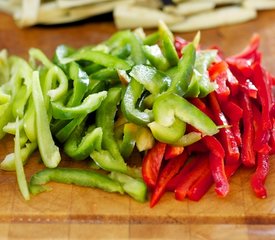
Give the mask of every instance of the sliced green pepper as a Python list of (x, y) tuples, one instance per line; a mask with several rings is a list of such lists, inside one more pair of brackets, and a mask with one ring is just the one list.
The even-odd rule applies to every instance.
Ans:
[(172, 125), (167, 127), (160, 124), (155, 121), (152, 122), (148, 124), (148, 125), (151, 130), (153, 135), (158, 141), (170, 144), (174, 144), (176, 142), (184, 135), (186, 128), (186, 123), (176, 117), (175, 120)]
[(164, 71), (168, 69), (169, 67), (169, 63), (167, 59), (163, 54), (159, 46), (160, 45), (154, 44), (156, 45), (149, 46), (147, 45), (143, 46), (143, 50), (146, 57), (150, 62), (153, 66), (160, 70)]
[(157, 98), (154, 103), (153, 108), (153, 112), (155, 121), (160, 124), (167, 127), (171, 126), (175, 121), (176, 116), (182, 121), (187, 123), (191, 125), (200, 131), (204, 135), (213, 135), (217, 133), (218, 129), (214, 122), (205, 114), (192, 104), (185, 99), (174, 93), (164, 93)]
[(116, 163), (116, 170), (119, 169), (118, 171), (123, 172), (127, 171), (127, 167), (121, 154), (119, 151), (119, 149), (118, 145), (114, 136), (114, 121), (116, 114), (117, 110), (117, 106), (120, 102), (122, 89), (119, 87), (114, 87), (109, 89), (107, 96), (103, 101), (101, 105), (96, 112), (96, 123), (97, 127), (101, 127), (103, 132), (102, 144), (102, 148), (109, 151), (111, 155)]
[(64, 145), (64, 152), (70, 157), (76, 160), (82, 160), (86, 159), (90, 155), (93, 150), (100, 150), (101, 148), (102, 136), (103, 135), (102, 130), (100, 127), (94, 128), (96, 127), (91, 127), (86, 131), (84, 137), (83, 135), (85, 122), (83, 122), (83, 123), (76, 127), (76, 128)]
[(73, 78), (73, 93), (67, 104), (68, 107), (76, 106), (80, 104), (83, 98), (88, 90), (89, 82), (90, 82), (89, 77), (86, 72), (82, 70), (78, 64), (74, 62), (71, 62), (69, 65), (69, 75), (72, 80)]
[(151, 122), (153, 118), (149, 112), (142, 111), (136, 107), (138, 100), (141, 96), (144, 90), (144, 86), (138, 82), (138, 81), (133, 78), (128, 85), (124, 94), (121, 104), (121, 109), (126, 118), (131, 122), (135, 123), (139, 125), (146, 125)]
[(50, 129), (48, 117), (46, 107), (46, 105), (44, 101), (39, 78), (39, 73), (36, 71), (34, 71), (33, 76), (33, 89), (32, 94), (36, 115), (36, 123), (37, 137), (39, 149), (41, 156), (43, 161), (46, 166), (52, 168), (56, 167), (59, 163), (61, 159), (59, 148), (55, 145)]
[(163, 73), (159, 71), (155, 68), (150, 66), (144, 65), (135, 65), (129, 74), (131, 76), (137, 81), (143, 85), (145, 89), (149, 91), (153, 94), (156, 95), (166, 90), (169, 86), (171, 82), (171, 79)]
[(136, 200), (140, 202), (145, 202), (147, 199), (147, 187), (145, 183), (140, 179), (136, 179), (125, 174), (117, 172), (111, 172), (109, 175), (110, 178), (115, 180), (121, 183), (123, 190), (132, 197)]
[(29, 186), (31, 194), (37, 194), (41, 192), (50, 190), (49, 187), (42, 185), (51, 181), (68, 184), (73, 184), (86, 187), (93, 187), (102, 189), (108, 192), (117, 192), (122, 194), (124, 193), (123, 189), (119, 183), (111, 179), (107, 176), (94, 171), (81, 169), (65, 168), (59, 168), (49, 169), (47, 168), (36, 173), (32, 176), (30, 182)]
[(119, 58), (106, 53), (99, 51), (92, 50), (88, 51), (79, 51), (73, 54), (68, 57), (61, 60), (61, 63), (65, 64), (74, 61), (78, 61), (83, 60), (90, 61), (103, 66), (111, 68), (118, 69), (128, 70), (132, 67), (131, 66), (128, 62)]
[(168, 61), (170, 65), (170, 66), (174, 66), (178, 64), (179, 59), (174, 43), (174, 37), (172, 33), (167, 26), (163, 21), (160, 21), (159, 24), (159, 30), (161, 46), (163, 51), (164, 55)]
[(68, 107), (64, 106), (62, 102), (51, 102), (52, 108), (52, 114), (55, 119), (61, 119), (65, 120), (68, 119), (72, 119), (79, 116), (84, 114), (88, 114), (98, 109), (102, 102), (106, 97), (107, 96), (107, 92), (106, 91), (102, 91), (100, 92), (88, 95), (83, 101), (80, 105), (73, 107)]
[(176, 74), (173, 74), (171, 86), (169, 87), (168, 91), (174, 92), (181, 96), (183, 96), (187, 90), (192, 77), (196, 58), (196, 50), (193, 44), (194, 43), (188, 43), (190, 44), (186, 45), (183, 51), (183, 55), (181, 59), (179, 61), (177, 67), (172, 71)]

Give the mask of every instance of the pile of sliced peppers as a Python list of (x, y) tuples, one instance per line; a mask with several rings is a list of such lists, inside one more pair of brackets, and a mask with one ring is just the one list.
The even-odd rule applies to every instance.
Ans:
[[(19, 189), (26, 200), (32, 195), (48, 190), (47, 182), (51, 181), (88, 187), (96, 187), (108, 192), (125, 193), (141, 202), (146, 201), (150, 192), (150, 207), (154, 206), (166, 191), (174, 191), (176, 199), (182, 200), (187, 197), (192, 200), (199, 200), (214, 183), (217, 196), (225, 197), (229, 191), (229, 178), (242, 166), (256, 169), (250, 181), (252, 188), (258, 197), (263, 198), (267, 196), (264, 184), (269, 170), (269, 156), (275, 152), (275, 103), (271, 88), (275, 86), (274, 79), (261, 65), (261, 55), (258, 50), (259, 44), (259, 36), (253, 36), (250, 45), (240, 54), (224, 59), (218, 48), (201, 49), (199, 44), (200, 36), (199, 32), (191, 42), (174, 36), (164, 23), (160, 22), (158, 30), (148, 36), (140, 29), (134, 31), (126, 30), (115, 33), (108, 39), (98, 44), (77, 49), (64, 45), (58, 46), (51, 61), (40, 49), (30, 49), (28, 61), (16, 56), (9, 56), (6, 50), (0, 51), (0, 139), (7, 134), (14, 134), (14, 152), (7, 155), (0, 165), (1, 170), (16, 171)], [(35, 174), (27, 181), (23, 167), (35, 150), (39, 152), (45, 168)], [(73, 161), (89, 160), (90, 164), (85, 169), (67, 168), (60, 167), (61, 151)]]

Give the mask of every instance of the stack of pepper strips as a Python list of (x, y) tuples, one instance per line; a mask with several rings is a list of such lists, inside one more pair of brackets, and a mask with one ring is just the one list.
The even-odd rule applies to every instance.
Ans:
[[(274, 111), (274, 96), (270, 95), (274, 79), (261, 67), (261, 56), (258, 51), (259, 37), (254, 35), (248, 48), (240, 54), (224, 60), (217, 49), (199, 49), (199, 33), (191, 43), (178, 37), (174, 37), (165, 24), (161, 22), (158, 31), (145, 37), (142, 32), (121, 31), (113, 35), (110, 39), (95, 46), (87, 47), (78, 50), (62, 45), (57, 48), (53, 61), (48, 60), (46, 56), (37, 49), (30, 49), (30, 64), (18, 58), (12, 61), (11, 68), (17, 69), (15, 79), (18, 93), (12, 92), (5, 114), (9, 116), (2, 124), (1, 136), (8, 132), (17, 134), (15, 162), (13, 157), (6, 158), (1, 164), (1, 169), (10, 170), (18, 169), (18, 158), (24, 162), (38, 146), (43, 161), (47, 168), (33, 175), (29, 184), (30, 191), (34, 194), (48, 189), (43, 184), (53, 181), (100, 188), (106, 191), (122, 193), (126, 192), (138, 201), (146, 201), (147, 186), (152, 192), (150, 206), (154, 206), (166, 191), (174, 191), (176, 199), (183, 200), (186, 196), (193, 200), (199, 200), (214, 183), (217, 194), (224, 197), (229, 191), (228, 180), (240, 166), (252, 167), (256, 169), (251, 180), (252, 187), (258, 197), (267, 197), (264, 184), (269, 168), (269, 155), (275, 152)], [(62, 168), (58, 166), (61, 159), (57, 145), (63, 147), (64, 152), (73, 159), (78, 161), (90, 158), (101, 171)], [(134, 152), (139, 152), (141, 157), (141, 172), (134, 171), (127, 162)], [(28, 196), (26, 187), (21, 191), (27, 200)], [(4, 83), (1, 87), (4, 94), (8, 87)], [(20, 102), (15, 95), (24, 96)], [(11, 123), (17, 118), (16, 125)], [(26, 73), (22, 74), (23, 65)], [(18, 179), (22, 179), (22, 172)]]

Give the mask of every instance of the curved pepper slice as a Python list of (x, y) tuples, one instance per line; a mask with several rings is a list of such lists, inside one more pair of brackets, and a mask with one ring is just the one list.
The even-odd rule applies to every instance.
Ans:
[(39, 75), (38, 71), (34, 71), (33, 76), (33, 88), (32, 95), (35, 109), (37, 138), (40, 153), (43, 161), (46, 166), (52, 168), (56, 167), (59, 163), (61, 159), (61, 154), (60, 156), (59, 148), (55, 145), (50, 129), (47, 111), (40, 84)]
[(167, 127), (172, 125), (174, 122), (176, 117), (182, 121), (187, 123), (191, 125), (200, 131), (204, 135), (213, 135), (217, 133), (218, 129), (214, 122), (204, 113), (192, 104), (183, 98), (176, 94), (167, 92), (161, 95), (155, 100), (153, 107), (153, 112), (155, 121), (162, 125)]
[(139, 64), (141, 65), (136, 65), (134, 66), (129, 74), (132, 77), (137, 81), (144, 86), (145, 89), (149, 91), (153, 94), (158, 94), (166, 90), (170, 84), (171, 83), (171, 79), (166, 75), (159, 71), (155, 68), (150, 66)]
[[(119, 150), (119, 147), (114, 135), (114, 121), (117, 111), (117, 106), (120, 101), (121, 97), (121, 93), (122, 89), (119, 87), (114, 87), (109, 89), (107, 96), (104, 100), (101, 105), (98, 109), (96, 113), (96, 125), (102, 128), (103, 133), (102, 142), (102, 148), (110, 153), (115, 163), (114, 164), (116, 169), (110, 169), (115, 171), (126, 172), (127, 168), (126, 164)], [(94, 158), (94, 154), (92, 152), (92, 158)]]
[(159, 140), (158, 141), (170, 144), (174, 144), (175, 143), (184, 135), (186, 128), (186, 123), (182, 121), (177, 118), (176, 117), (174, 123), (170, 126), (167, 127), (162, 125), (155, 121), (152, 122), (148, 124), (148, 126), (150, 129), (155, 139)]
[(77, 127), (67, 141), (65, 142), (64, 147), (64, 152), (69, 156), (76, 160), (83, 160), (87, 158), (91, 153), (94, 149), (99, 150), (101, 149), (102, 135), (103, 135), (102, 130), (100, 127), (96, 128), (92, 127), (86, 132), (84, 137), (81, 136), (83, 135), (85, 120), (82, 124)]
[(181, 96), (185, 95), (184, 94), (187, 90), (192, 77), (196, 58), (196, 50), (193, 43), (190, 43), (184, 47), (183, 52), (183, 57), (179, 60), (174, 76), (173, 76), (171, 85), (168, 90), (169, 91), (174, 92)]
[(94, 171), (81, 169), (65, 168), (58, 168), (50, 169), (46, 168), (34, 174), (31, 178), (29, 186), (31, 194), (37, 194), (41, 192), (50, 190), (49, 187), (42, 185), (51, 181), (68, 184), (74, 184), (80, 186), (100, 188), (108, 192), (115, 192), (124, 193), (123, 189), (119, 182), (114, 181), (107, 176)]
[(79, 116), (84, 114), (88, 114), (98, 109), (103, 100), (105, 99), (107, 95), (107, 91), (102, 91), (97, 93), (91, 94), (84, 99), (81, 105), (76, 106), (72, 107), (67, 107), (62, 104), (62, 102), (51, 102), (52, 108), (52, 114), (55, 119), (63, 119), (61, 120), (71, 119)]
[(121, 105), (121, 109), (126, 118), (131, 122), (135, 123), (139, 125), (146, 125), (152, 121), (152, 117), (148, 112), (142, 111), (137, 108), (136, 107), (137, 102), (144, 90), (144, 86), (134, 79), (131, 79), (131, 80), (127, 87), (122, 100)]

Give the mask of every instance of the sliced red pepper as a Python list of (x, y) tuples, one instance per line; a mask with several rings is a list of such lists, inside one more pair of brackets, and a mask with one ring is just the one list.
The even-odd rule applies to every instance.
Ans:
[(208, 148), (207, 147), (203, 142), (204, 141), (198, 141), (188, 146), (187, 145), (187, 150), (191, 156), (192, 153), (203, 153), (208, 152)]
[(266, 198), (267, 196), (267, 192), (265, 186), (265, 182), (267, 175), (269, 171), (269, 154), (263, 153), (258, 153), (257, 156), (257, 166), (256, 170), (252, 176), (251, 180), (251, 184), (252, 188), (255, 193), (257, 197), (262, 198)]
[(167, 145), (165, 151), (164, 159), (167, 160), (171, 159), (181, 154), (182, 152), (183, 154), (184, 148), (183, 146), (179, 146)]
[(225, 151), (219, 140), (214, 136), (204, 136), (202, 139), (202, 140), (204, 143), (212, 153), (221, 158), (224, 158), (225, 156)]
[(230, 90), (227, 86), (227, 72), (228, 66), (226, 62), (225, 61), (222, 61), (212, 64), (208, 70), (210, 77), (211, 80), (216, 82), (217, 86), (217, 87), (215, 90), (215, 91), (222, 100), (226, 100), (227, 98), (230, 94)]
[(216, 124), (226, 126), (221, 128), (218, 134), (218, 136), (220, 136), (223, 146), (226, 152), (226, 160), (230, 165), (230, 163), (234, 163), (238, 161), (240, 156), (238, 145), (235, 139), (235, 137), (233, 133), (225, 116), (221, 110), (219, 103), (214, 92), (213, 92), (208, 95), (209, 97), (210, 102), (212, 110), (213, 111)]
[(197, 160), (197, 164), (192, 168), (192, 170), (187, 173), (181, 180), (182, 180), (177, 186), (174, 192), (175, 192), (175, 198), (178, 200), (184, 200), (190, 188), (200, 177), (207, 169), (209, 169), (209, 158), (208, 154), (201, 154), (196, 156)]
[(147, 153), (144, 158), (142, 164), (142, 173), (143, 179), (147, 185), (148, 187), (153, 188), (155, 187), (157, 180), (162, 161), (164, 156), (166, 145), (165, 143), (157, 142)]
[(223, 104), (221, 106), (222, 110), (226, 116), (230, 121), (237, 122), (241, 119), (243, 114), (243, 110), (237, 103), (232, 100), (228, 100), (230, 101), (223, 102)]
[(165, 166), (161, 172), (160, 172), (158, 180), (153, 192), (150, 202), (150, 207), (151, 207), (155, 206), (158, 201), (160, 200), (161, 196), (165, 193), (166, 187), (169, 181), (175, 176), (186, 161), (188, 157), (188, 155), (186, 151), (184, 151), (184, 152), (176, 157), (171, 159)]
[(253, 115), (251, 103), (249, 98), (247, 94), (243, 93), (241, 97), (241, 103), (243, 110), (243, 129), (242, 140), (241, 159), (243, 164), (248, 167), (251, 167), (255, 165), (255, 152), (253, 146), (254, 137), (255, 133), (254, 134), (253, 119)]
[(214, 181), (213, 180), (212, 173), (210, 169), (206, 169), (206, 170), (199, 178), (190, 188), (187, 193), (188, 198), (193, 201), (198, 201), (203, 197), (213, 184)]
[(246, 79), (244, 83), (240, 84), (240, 87), (242, 91), (247, 93), (249, 97), (256, 99), (257, 98), (257, 94), (258, 90), (254, 84), (248, 79)]
[(268, 79), (267, 80), (268, 76), (267, 76), (259, 63), (257, 63), (253, 65), (254, 74), (253, 77), (253, 82), (257, 88), (258, 90), (258, 94), (260, 102), (262, 109), (261, 108), (262, 116), (262, 122), (263, 130), (267, 130), (271, 129), (271, 122), (270, 113), (272, 106), (271, 102), (272, 102), (271, 90), (267, 83)]

